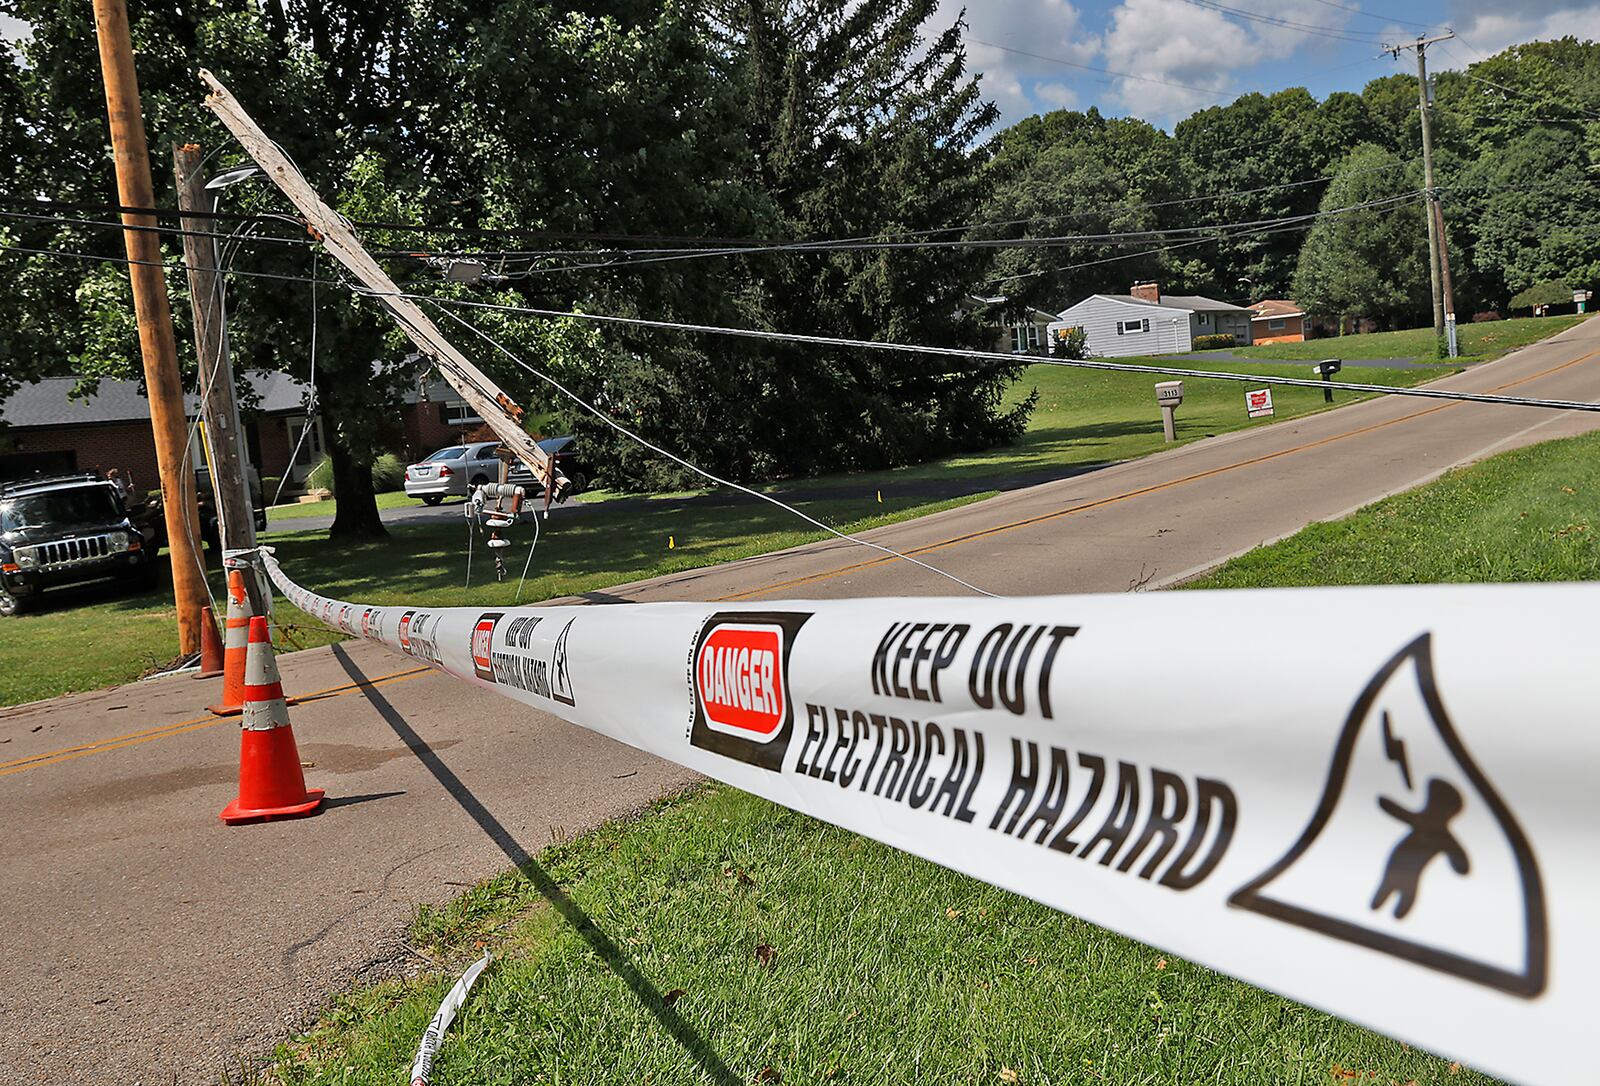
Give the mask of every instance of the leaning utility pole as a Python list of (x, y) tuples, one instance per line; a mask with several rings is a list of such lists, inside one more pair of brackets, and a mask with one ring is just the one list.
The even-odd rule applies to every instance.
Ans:
[[(200, 650), (200, 609), (208, 603), (198, 536), (200, 527), (193, 472), (185, 470), (187, 439), (185, 409), (156, 221), (153, 215), (124, 213), (125, 241), (161, 487), (181, 651), (188, 654)], [(155, 204), (138, 85), (124, 0), (92, 0), (120, 203), (126, 207), (149, 208)]]
[(1427, 219), (1433, 311), (1436, 340), (1445, 338), (1449, 325), (1450, 356), (1455, 357), (1453, 326), (1455, 322), (1453, 299), (1442, 281), (1441, 246), (1443, 242), (1443, 218), (1434, 176), (1432, 156), (1431, 125), (1426, 62), (1426, 50), (1429, 45), (1454, 38), (1454, 31), (1431, 37), (1419, 36), (1414, 42), (1389, 46), (1388, 51), (1397, 59), (1401, 51), (1411, 49), (1415, 51), (1418, 67), (1420, 116), (1426, 199), (1429, 205)]
[[(239, 418), (226, 329), (223, 279), (217, 268), (217, 249), (214, 238), (203, 236), (215, 229), (212, 218), (183, 216), (184, 243), (200, 381), (202, 415), (209, 448), (212, 490), (219, 519), (219, 535), (224, 553), (255, 548), (253, 507), (246, 479), (242, 426)], [(180, 209), (185, 212), (207, 212), (213, 210), (204, 187), (200, 147), (192, 143), (174, 146), (173, 157)], [(251, 599), (252, 614), (267, 614), (258, 578), (249, 575), (244, 580)]]
[(423, 355), (433, 362), (438, 371), (495, 433), (498, 438), (541, 479), (552, 478), (557, 497), (569, 483), (552, 459), (519, 424), (525, 412), (449, 342), (416, 303), (406, 296), (366, 250), (345, 219), (323, 201), (284, 152), (261, 129), (228, 90), (209, 71), (202, 69), (199, 74), (211, 91), (205, 102), (267, 175), (302, 214), (317, 238), (378, 303), (384, 306)]

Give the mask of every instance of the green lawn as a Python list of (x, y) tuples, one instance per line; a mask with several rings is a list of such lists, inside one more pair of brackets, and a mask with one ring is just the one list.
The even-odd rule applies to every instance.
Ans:
[(1600, 434), (1544, 443), (1505, 453), (1448, 475), (1427, 486), (1377, 502), (1340, 521), (1313, 524), (1288, 539), (1236, 558), (1185, 587), (1227, 588), (1354, 584), (1600, 580), (1600, 524), (1596, 520), (1600, 490)]
[[(269, 507), (267, 512), (269, 525), (288, 520), (321, 516), (333, 516), (337, 508), (337, 499), (330, 498), (320, 501), (303, 503), (295, 502)], [(380, 493), (376, 497), (376, 504), (380, 510), (421, 504), (418, 500), (407, 495), (402, 491)]]
[(314, 1029), (283, 1046), (264, 1080), (294, 1086), (399, 1082), (435, 1006), (459, 970), (487, 945), (497, 954), (442, 1046), (433, 1083), (684, 1084), (688, 1083), (1039, 1084), (1223, 1083), (1244, 1086), (1342, 1083), (1485, 1083), (1471, 1071), (969, 878), (742, 793), (715, 785), (666, 802), (636, 821), (616, 823), (540, 853), (534, 862), (475, 888), (441, 909), (421, 909), (408, 941), (442, 968), (342, 995)]
[[(1296, 343), (1269, 344), (1238, 349), (1236, 353), (1253, 358), (1315, 361), (1326, 358), (1337, 358), (1342, 360), (1395, 359), (1432, 360), (1436, 351), (1433, 328), (1414, 329), (1319, 339)], [(1586, 319), (1588, 315), (1563, 315), (1541, 318), (1514, 318), (1506, 320), (1458, 325), (1459, 362), (1468, 363), (1488, 360), (1556, 334)]]

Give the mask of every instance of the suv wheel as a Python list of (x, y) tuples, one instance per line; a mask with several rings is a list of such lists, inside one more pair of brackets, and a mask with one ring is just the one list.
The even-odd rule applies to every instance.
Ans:
[(23, 600), (4, 591), (0, 591), (0, 616), (11, 617), (23, 613), (26, 609), (26, 605)]
[(443, 500), (443, 495), (425, 495), (420, 499), (426, 506), (438, 506)]

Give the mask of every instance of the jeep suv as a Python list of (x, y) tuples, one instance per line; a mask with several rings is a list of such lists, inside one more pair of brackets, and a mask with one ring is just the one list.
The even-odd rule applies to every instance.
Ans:
[(145, 535), (132, 522), (115, 486), (92, 473), (0, 484), (0, 615), (16, 615), (49, 589), (109, 580), (142, 589), (155, 584), (154, 548), (146, 545)]

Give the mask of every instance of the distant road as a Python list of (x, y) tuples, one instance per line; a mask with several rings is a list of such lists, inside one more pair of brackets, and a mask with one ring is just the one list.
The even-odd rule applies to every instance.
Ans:
[[(692, 779), (690, 773), (443, 676), (366, 642), (284, 656), (285, 687), (306, 699), (292, 711), (309, 782), (329, 789), (329, 809), (312, 820), (228, 829), (215, 816), (234, 792), (238, 726), (195, 712), (217, 693), (216, 682), (171, 677), (0, 713), (0, 860), (7, 877), (0, 884), (0, 1019), (0, 1064), (16, 1082), (210, 1082), (238, 1071), (237, 1054), (267, 1052), (344, 984), (422, 965), (405, 944), (406, 925), (419, 902), (438, 903), (562, 836), (631, 810)], [(1387, 397), (1314, 416), (1239, 432), (874, 531), (871, 537), (1004, 595), (1115, 591), (1168, 584), (1256, 546), (1503, 449), (1600, 427), (1596, 415)], [(593, 602), (686, 599), (734, 600), (959, 593), (930, 572), (851, 544), (833, 541), (591, 594)], [(1600, 323), (1592, 323), (1438, 383), (1442, 387), (1600, 401)], [(672, 983), (635, 962), (663, 991)], [(315, 570), (290, 571), (316, 588)]]

